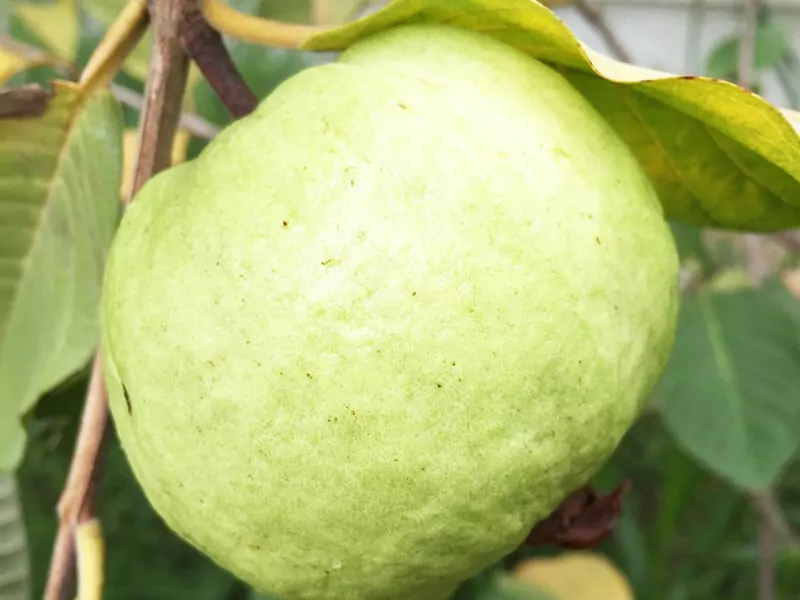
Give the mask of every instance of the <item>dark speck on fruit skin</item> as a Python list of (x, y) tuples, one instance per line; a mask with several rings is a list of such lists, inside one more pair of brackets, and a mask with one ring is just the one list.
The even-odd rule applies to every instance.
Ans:
[(282, 226), (284, 227), (288, 227), (288, 222), (287, 220), (283, 220), (282, 222)]
[(123, 383), (122, 387), (123, 389), (123, 393), (125, 400), (128, 414), (131, 415), (132, 413), (132, 406), (129, 393), (125, 385)]

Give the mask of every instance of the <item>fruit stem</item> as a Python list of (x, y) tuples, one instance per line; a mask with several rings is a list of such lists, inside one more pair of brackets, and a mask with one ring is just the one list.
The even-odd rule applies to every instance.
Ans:
[(180, 37), (184, 49), (198, 67), (211, 88), (233, 117), (238, 119), (251, 113), (258, 106), (258, 98), (243, 79), (224, 44), (221, 34), (209, 25), (198, 5), (193, 3), (194, 7), (187, 12), (181, 28)]
[(82, 524), (92, 520), (98, 481), (102, 473), (102, 454), (107, 441), (107, 430), (108, 412), (105, 386), (102, 371), (102, 359), (99, 352), (95, 359), (75, 449), (73, 454), (67, 481), (58, 503), (59, 525), (43, 600), (59, 600), (69, 595), (66, 590), (75, 587), (74, 571), (76, 567), (75, 532)]
[[(58, 505), (59, 524), (43, 600), (59, 600), (74, 596), (76, 564), (81, 564), (90, 578), (82, 583), (99, 587), (103, 575), (96, 570), (102, 569), (102, 544), (100, 539), (77, 545), (76, 531), (85, 524), (99, 537), (99, 528), (93, 527), (96, 511), (98, 484), (103, 471), (104, 450), (108, 436), (108, 403), (102, 365), (102, 356), (99, 349), (95, 358), (82, 418), (67, 480)], [(188, 58), (180, 45), (179, 32), (185, 15), (195, 0), (158, 0), (150, 10), (155, 39), (144, 97), (145, 101), (139, 123), (138, 154), (128, 202), (150, 177), (170, 166), (173, 141), (177, 129), (188, 70)], [(76, 546), (83, 555), (76, 557)]]
[(83, 89), (90, 91), (108, 84), (114, 77), (129, 54), (139, 42), (147, 29), (149, 22), (149, 16), (146, 0), (131, 0), (108, 29), (105, 35), (92, 54), (81, 75), (79, 82)]
[(328, 28), (302, 24), (286, 23), (254, 16), (238, 11), (231, 7), (223, 0), (201, 0), (202, 10), (208, 23), (220, 32), (247, 43), (286, 49), (299, 49), (308, 38), (328, 30)]

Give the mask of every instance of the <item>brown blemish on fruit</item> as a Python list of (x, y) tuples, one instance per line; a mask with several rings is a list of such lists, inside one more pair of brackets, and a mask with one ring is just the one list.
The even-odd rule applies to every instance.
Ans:
[(132, 413), (132, 406), (129, 393), (125, 385), (124, 384), (122, 385), (124, 398), (126, 403), (127, 409), (128, 414), (131, 415)]

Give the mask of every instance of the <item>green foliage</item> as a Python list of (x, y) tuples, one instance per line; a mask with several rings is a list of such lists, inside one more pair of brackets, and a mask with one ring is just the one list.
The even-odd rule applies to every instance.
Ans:
[[(759, 71), (764, 71), (772, 69), (779, 65), (789, 49), (789, 40), (785, 29), (773, 23), (764, 23), (759, 25), (756, 31), (755, 50), (755, 68)], [(740, 35), (731, 35), (718, 42), (706, 60), (705, 72), (712, 77), (717, 77), (733, 81), (737, 78), (740, 43)]]
[(83, 366), (90, 358), (99, 338), (99, 300), (106, 253), (113, 237), (120, 212), (119, 190), (121, 171), (121, 113), (116, 99), (104, 91), (85, 100), (73, 87), (59, 86), (44, 116), (38, 119), (6, 118), (0, 124), (0, 209), (0, 353), (0, 471), (11, 471), (22, 456), (23, 436), (17, 418), (24, 414), (40, 395)]
[[(632, 72), (601, 70), (606, 79), (589, 74), (573, 40), (547, 15), (538, 21), (554, 27), (538, 29), (526, 18), (522, 29), (507, 26), (513, 10), (502, 11), (503, 24), (488, 25), (466, 12), (443, 14), (450, 5), (474, 10), (498, 5), (487, 1), (432, 3), (401, 0), (454, 22), (475, 22), (512, 41), (538, 48), (544, 59), (562, 63), (563, 70), (631, 144), (659, 187), (684, 263), (695, 278), (685, 305), (672, 361), (652, 404), (593, 483), (604, 490), (629, 477), (634, 485), (614, 537), (601, 548), (622, 568), (640, 600), (752, 600), (757, 594), (757, 522), (741, 488), (772, 486), (784, 507), (790, 526), (800, 527), (800, 466), (797, 459), (797, 328), (800, 324), (800, 302), (774, 277), (759, 291), (722, 292), (707, 289), (744, 265), (734, 237), (732, 248), (710, 250), (705, 225), (781, 229), (798, 225), (798, 152), (793, 130), (763, 111), (775, 111), (759, 101), (717, 94), (703, 82), (614, 83), (614, 77)], [(18, 475), (19, 501), (10, 475), (0, 477), (0, 600), (41, 598), (57, 526), (56, 505), (64, 483), (85, 394), (88, 362), (96, 337), (95, 310), (99, 270), (118, 215), (119, 109), (109, 95), (100, 95), (72, 116), (55, 110), (41, 123), (27, 122), (25, 131), (49, 130), (49, 142), (40, 143), (47, 133), (19, 134), (19, 125), (0, 120), (0, 427), (0, 462), (7, 467), (19, 461), (25, 429), (30, 441)], [(105, 600), (264, 600), (173, 535), (150, 508), (112, 435), (100, 503), (107, 554)], [(264, 97), (290, 75), (332, 56), (308, 52), (273, 50), (226, 40), (237, 65), (258, 95)], [(524, 548), (462, 586), (454, 600), (522, 600), (543, 597), (532, 590), (520, 591), (501, 574), (524, 557), (555, 553)], [(83, 66), (125, 0), (77, 0), (78, 38), (73, 63)], [(756, 35), (756, 68), (760, 74), (781, 67), (789, 46), (783, 27), (762, 21)], [(46, 36), (14, 13), (15, 2), (0, 3), (0, 30), (15, 40), (48, 50), (70, 24)], [(231, 4), (247, 12), (293, 21), (307, 20), (309, 0), (233, 0)], [(800, 595), (800, 552), (780, 547), (776, 554), (776, 599), (789, 599)], [(735, 81), (738, 58), (738, 34), (720, 41), (706, 61), (706, 74)], [(142, 93), (152, 38), (149, 33), (114, 81)], [(205, 82), (188, 92), (192, 111), (220, 126), (232, 121)], [(66, 73), (45, 64), (18, 73), (6, 84), (48, 83)], [(798, 264), (796, 253), (772, 264), (774, 270)], [(138, 111), (125, 107), (125, 126), (136, 126)], [(194, 137), (190, 157), (206, 144)], [(40, 7), (54, 6), (53, 0), (33, 0)], [(514, 4), (530, 14), (531, 2)]]
[(15, 478), (7, 474), (0, 474), (0, 600), (26, 600), (30, 596), (28, 577), (29, 563), (24, 519), (18, 498), (17, 485)]
[(663, 378), (659, 403), (668, 427), (679, 442), (701, 462), (742, 488), (759, 489), (771, 485), (798, 447), (800, 424), (800, 347), (795, 322), (773, 301), (760, 291), (744, 290), (730, 293), (702, 293), (686, 300), (683, 308), (672, 358)]

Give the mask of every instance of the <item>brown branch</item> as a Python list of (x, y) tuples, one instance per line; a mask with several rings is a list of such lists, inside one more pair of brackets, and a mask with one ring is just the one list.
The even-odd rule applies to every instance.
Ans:
[(744, 239), (746, 259), (746, 267), (749, 278), (755, 286), (759, 287), (769, 275), (771, 271), (770, 263), (766, 253), (764, 236), (756, 234), (744, 234)]
[(758, 527), (758, 575), (757, 575), (758, 587), (757, 596), (758, 600), (772, 600), (775, 596), (775, 537), (774, 533), (766, 523), (760, 521)]
[(800, 550), (800, 537), (791, 527), (772, 490), (768, 489), (763, 491), (750, 492), (749, 498), (754, 510), (760, 521), (764, 523), (774, 534), (777, 543), (784, 547), (792, 548), (796, 550)]
[(760, 0), (744, 0), (742, 22), (742, 30), (740, 38), (738, 62), (737, 66), (738, 76), (738, 82), (740, 86), (750, 90), (755, 83), (756, 74), (755, 67), (755, 50), (758, 25), (758, 13), (760, 6)]
[(572, 3), (584, 18), (596, 29), (610, 49), (615, 55), (617, 59), (629, 63), (633, 62), (631, 54), (621, 42), (617, 36), (607, 23), (601, 11), (597, 8), (588, 0), (573, 0)]
[(24, 60), (35, 65), (49, 65), (62, 72), (68, 77), (73, 79), (77, 79), (79, 72), (73, 64), (37, 47), (20, 42), (6, 35), (0, 35), (0, 47), (20, 57)]
[[(213, 139), (220, 131), (217, 126), (196, 114), (189, 112), (184, 112), (180, 114), (179, 127), (196, 137), (207, 140)], [(111, 91), (120, 102), (140, 112), (144, 104), (144, 99), (142, 95), (128, 88), (112, 83), (111, 86)]]
[(800, 253), (800, 238), (798, 238), (798, 230), (790, 230), (776, 233), (773, 238), (787, 251), (794, 253)]
[[(75, 531), (80, 524), (94, 518), (97, 488), (102, 471), (102, 453), (109, 417), (107, 399), (102, 370), (102, 357), (99, 350), (96, 357), (69, 475), (58, 506), (60, 523), (43, 600), (67, 600), (74, 597), (76, 556), (75, 552)], [(139, 132), (139, 149), (128, 203), (150, 177), (170, 166), (172, 144), (177, 127), (188, 68), (188, 60), (181, 47), (178, 34), (186, 0), (159, 0), (156, 11), (152, 18), (155, 36)]]
[(58, 504), (59, 526), (43, 600), (65, 600), (72, 596), (75, 583), (74, 571), (76, 563), (74, 540), (75, 528), (88, 517), (88, 508), (94, 504), (91, 495), (97, 487), (97, 480), (103, 471), (97, 459), (102, 453), (108, 417), (105, 386), (102, 371), (102, 360), (99, 351), (94, 362), (78, 437), (66, 483)]
[[(219, 132), (219, 128), (199, 115), (186, 111), (181, 114), (179, 126), (197, 138), (212, 140)], [(50, 57), (46, 52), (35, 47), (4, 36), (0, 35), (0, 48), (4, 48), (32, 62), (37, 61), (44, 63), (50, 60), (60, 60), (55, 57)], [(110, 86), (112, 92), (121, 103), (140, 112), (145, 102), (142, 95), (113, 81)], [(80, 74), (75, 65), (65, 61), (61, 61), (53, 65), (71, 78), (77, 79)], [(22, 90), (27, 86), (16, 86), (14, 90)], [(30, 84), (29, 89), (41, 90)], [(0, 109), (0, 116), (3, 116), (2, 109)]]
[(771, 489), (762, 491), (750, 492), (749, 498), (758, 519), (758, 600), (773, 600), (775, 596), (775, 555), (777, 547), (789, 547), (796, 550), (800, 549), (800, 538), (794, 533), (789, 524)]
[(180, 38), (186, 53), (191, 57), (202, 73), (209, 85), (233, 117), (238, 119), (251, 113), (258, 106), (258, 98), (243, 79), (223, 42), (221, 34), (209, 25), (195, 0), (187, 12), (181, 28)]

